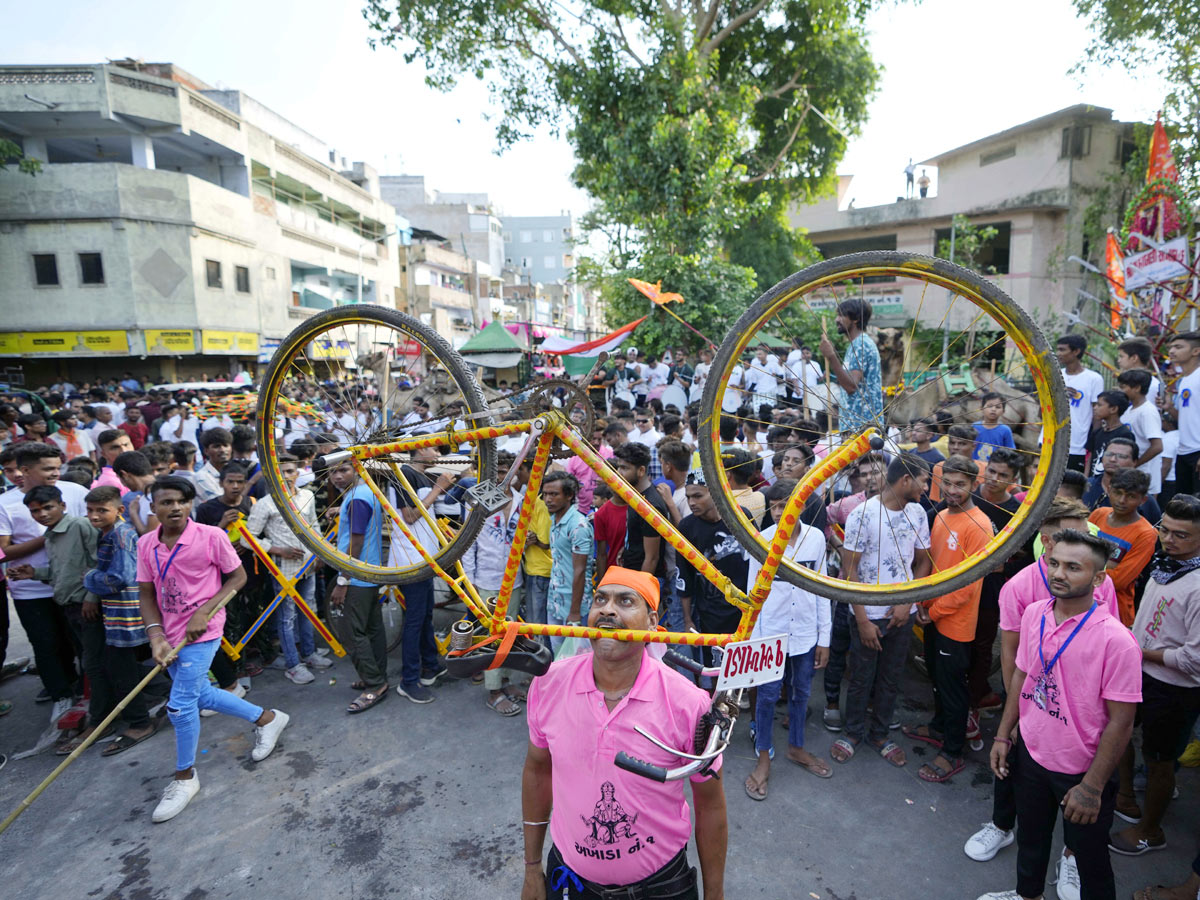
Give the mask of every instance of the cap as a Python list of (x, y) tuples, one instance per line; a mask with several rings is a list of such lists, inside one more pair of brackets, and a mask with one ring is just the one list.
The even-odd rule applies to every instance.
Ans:
[(646, 600), (651, 609), (657, 611), (659, 606), (659, 584), (657, 578), (648, 573), (621, 567), (613, 566), (607, 569), (604, 576), (599, 583), (598, 588), (607, 585), (619, 585), (633, 589)]

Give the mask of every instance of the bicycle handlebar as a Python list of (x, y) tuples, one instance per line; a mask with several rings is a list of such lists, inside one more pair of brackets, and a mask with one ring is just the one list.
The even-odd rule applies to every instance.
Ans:
[(622, 750), (615, 757), (615, 764), (620, 768), (625, 770), (659, 782), (666, 782), (670, 773), (664, 768), (631, 756)]
[[(706, 772), (714, 760), (727, 749), (735, 718), (728, 717), (723, 724), (716, 724), (711, 728), (704, 749), (696, 752), (697, 757), (678, 767), (669, 769), (641, 760), (621, 750), (613, 760), (619, 768), (661, 782), (680, 780), (699, 772)], [(737, 709), (736, 704), (730, 704), (725, 701), (725, 695), (721, 692), (714, 700), (714, 708), (721, 707)]]

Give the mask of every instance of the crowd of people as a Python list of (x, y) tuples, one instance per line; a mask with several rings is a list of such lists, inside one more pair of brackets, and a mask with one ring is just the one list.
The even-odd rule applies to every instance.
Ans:
[[(1144, 340), (1121, 344), (1115, 389), (1085, 366), (1086, 339), (1068, 333), (1056, 345), (1070, 402), (1070, 463), (1036, 540), (978, 581), (918, 605), (835, 604), (780, 579), (772, 585), (754, 635), (788, 635), (785, 677), (745, 699), (757, 761), (741, 787), (751, 801), (768, 800), (778, 706), (783, 705), (787, 758), (822, 779), (867, 750), (899, 768), (909, 763), (902, 741), (930, 744), (938, 751), (916, 774), (940, 784), (964, 770), (968, 749), (984, 749), (983, 718), (995, 720), (989, 759), (995, 777), (993, 818), (964, 842), (967, 856), (984, 861), (1016, 842), (1017, 888), (988, 898), (1042, 897), (1057, 810), (1062, 809), (1067, 850), (1055, 862), (1059, 898), (1114, 896), (1111, 852), (1134, 857), (1163, 848), (1177, 765), (1200, 763), (1194, 731), (1200, 707), (1200, 418), (1200, 334), (1181, 334), (1168, 347), (1174, 389), (1164, 388)], [(287, 597), (236, 663), (219, 648), (222, 632), (237, 638), (281, 586), (250, 564), (250, 549), (227, 530), (241, 522), (305, 601), (338, 629), (358, 675), (348, 713), (361, 714), (395, 694), (419, 705), (433, 702), (448, 671), (438, 652), (432, 611), (447, 589), (433, 577), (405, 584), (400, 672), (387, 655), (378, 584), (314, 563), (265, 488), (253, 427), (216, 414), (199, 419), (180, 398), (121, 387), (118, 401), (104, 388), (42, 391), (48, 415), (19, 395), (0, 406), (0, 461), (9, 490), (0, 497), (0, 547), (7, 560), (7, 588), (30, 643), (53, 721), (72, 710), (87, 675), (89, 724), (55, 748), (69, 754), (146, 671), (185, 638), (193, 642), (170, 668), (169, 679), (125, 708), (109, 756), (149, 739), (168, 717), (176, 732), (176, 776), (153, 815), (156, 822), (177, 816), (200, 788), (193, 765), (200, 716), (222, 711), (256, 725), (255, 761), (269, 756), (289, 716), (245, 701), (245, 679), (273, 664), (298, 686), (329, 665), (306, 618)], [(894, 428), (885, 450), (870, 452), (810, 499), (784, 555), (794, 564), (863, 584), (902, 584), (973, 558), (1011, 519), (1031, 485), (1031, 458), (1015, 446), (1000, 393), (983, 393), (973, 423), (935, 414)], [(624, 620), (628, 601), (671, 631), (728, 634), (741, 612), (577, 457), (554, 460), (537, 496), (510, 609), (528, 621), (569, 624)], [(826, 337), (817, 348), (837, 382), (836, 393), (804, 345), (782, 358), (762, 347), (733, 371), (718, 427), (722, 457), (735, 501), (767, 540), (800, 478), (836, 444), (836, 433), (878, 420), (884, 408), (878, 352), (866, 330), (871, 308), (850, 300), (838, 309), (837, 327), (849, 345), (840, 355)], [(697, 459), (698, 401), (711, 370), (711, 355), (677, 350), (642, 362), (620, 355), (587, 386), (597, 412), (590, 438), (602, 458), (733, 584), (745, 591), (761, 571), (721, 516)], [(346, 407), (279, 421), (277, 464), (291, 503), (315, 530), (330, 526), (338, 550), (368, 565), (417, 566), (436, 541), (426, 513), (451, 521), (468, 513), (465, 479), (443, 465), (437, 447), (413, 451), (390, 498), (407, 528), (390, 527), (379, 497), (348, 462), (318, 475), (312, 461), (385, 417), (369, 391), (295, 383), (294, 394), (319, 409), (334, 395), (352, 400)], [(483, 597), (500, 591), (532, 468), (516, 439), (499, 447), (495, 483), (506, 485), (508, 503), (490, 513), (460, 563)], [(478, 677), (483, 702), (502, 717), (528, 712), (532, 746), (553, 753), (557, 703), (539, 681), (497, 667)], [(900, 723), (897, 701), (916, 626), (935, 706), (928, 722)], [(623, 868), (596, 866), (594, 844), (576, 844), (576, 854), (556, 841), (557, 862), (599, 884), (622, 884)], [(638, 667), (614, 650), (595, 662), (610, 714), (620, 710), (619, 674)], [(805, 748), (806, 712), (820, 671), (819, 724), (837, 735), (827, 760)], [(526, 841), (540, 855), (543, 827), (555, 821), (534, 790)], [(440, 413), (420, 394), (411, 397), (398, 427), (418, 429)], [(526, 774), (541, 772), (550, 758), (531, 749)], [(578, 649), (551, 639), (561, 664)], [(663, 865), (677, 866), (676, 847), (664, 847)], [(636, 880), (672, 881), (658, 869)], [(1001, 679), (992, 678), (997, 636)]]

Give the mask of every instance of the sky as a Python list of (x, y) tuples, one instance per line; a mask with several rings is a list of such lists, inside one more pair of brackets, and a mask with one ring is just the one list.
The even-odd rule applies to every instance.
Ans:
[[(452, 192), (486, 192), (504, 215), (583, 214), (589, 199), (569, 182), (574, 159), (569, 146), (546, 131), (498, 157), (487, 89), (473, 79), (446, 95), (425, 87), (420, 64), (406, 65), (399, 51), (367, 47), (368, 30), (355, 0), (215, 0), (183, 6), (143, 0), (23, 3), (5, 13), (3, 64), (81, 64), (128, 57), (173, 62), (214, 86), (241, 90), (330, 144), (347, 158), (367, 161), (384, 174), (424, 175), (429, 188)], [(910, 157), (918, 161), (1066, 106), (1084, 102), (1113, 109), (1120, 120), (1151, 119), (1164, 92), (1155, 76), (1135, 78), (1123, 70), (1090, 71), (1080, 78), (1066, 73), (1082, 56), (1088, 35), (1068, 0), (925, 0), (919, 3), (888, 4), (870, 17), (871, 48), (885, 72), (863, 133), (852, 142), (838, 171), (856, 176), (846, 196), (859, 208), (891, 201), (904, 190), (903, 169)], [(184, 21), (175, 12), (184, 8), (192, 15)]]

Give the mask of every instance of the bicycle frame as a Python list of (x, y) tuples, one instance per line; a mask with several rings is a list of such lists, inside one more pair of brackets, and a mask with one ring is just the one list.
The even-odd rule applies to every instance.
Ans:
[[(848, 439), (807, 473), (787, 502), (760, 573), (747, 593), (740, 590), (679, 533), (670, 520), (656, 511), (643, 496), (600, 457), (561, 413), (552, 410), (534, 419), (489, 426), (447, 431), (409, 437), (386, 443), (356, 446), (325, 456), (325, 464), (332, 466), (349, 460), (364, 484), (370, 489), (393, 524), (405, 536), (436, 575), (444, 581), (493, 636), (511, 629), (508, 616), (513, 587), (521, 564), (533, 514), (554, 439), (559, 440), (582, 459), (603, 482), (658, 533), (660, 537), (722, 593), (742, 614), (737, 630), (731, 634), (599, 629), (589, 627), (520, 622), (514, 626), (518, 635), (597, 638), (697, 646), (720, 646), (749, 638), (787, 547), (800, 524), (800, 514), (815, 489), (871, 450), (875, 429), (868, 429)], [(450, 575), (414, 537), (407, 523), (363, 465), (364, 461), (427, 447), (457, 446), (517, 434), (529, 434), (534, 449), (529, 480), (519, 511), (517, 526), (493, 609), (483, 600), (457, 564), (458, 576)], [(436, 534), (440, 533), (431, 512), (418, 502), (417, 509)], [(416, 496), (395, 462), (390, 467), (404, 490)]]

